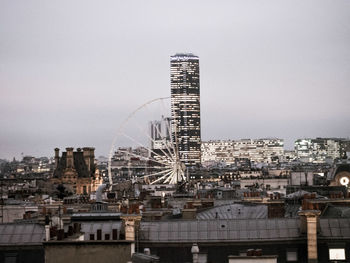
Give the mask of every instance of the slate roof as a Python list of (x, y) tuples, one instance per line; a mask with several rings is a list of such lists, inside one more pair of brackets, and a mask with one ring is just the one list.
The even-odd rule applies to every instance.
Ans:
[(296, 218), (300, 217), (298, 215), (299, 210), (300, 212), (301, 206), (301, 205), (297, 203), (298, 204), (293, 204), (285, 203), (285, 207), (284, 205), (285, 211), (285, 218)]
[(350, 208), (346, 206), (342, 206), (328, 205), (322, 215), (322, 217), (333, 218), (350, 218)]
[[(302, 190), (301, 190), (294, 192), (285, 196), (286, 199), (301, 199), (303, 198), (305, 194), (311, 194), (310, 192)], [(324, 199), (327, 198), (323, 196), (316, 193), (316, 198), (322, 198)]]
[(265, 205), (253, 205), (231, 204), (226, 204), (228, 205), (217, 206), (208, 210), (201, 212), (197, 214), (197, 219), (216, 219), (214, 218), (223, 219), (242, 219), (247, 218), (251, 219), (262, 218), (267, 218), (268, 214), (268, 207)]
[[(223, 219), (215, 220), (184, 220), (172, 221), (150, 222), (141, 222), (140, 229), (140, 241), (143, 242), (170, 243), (193, 242), (242, 242), (285, 241), (301, 239), (305, 239), (306, 235), (300, 234), (300, 218), (280, 218), (278, 219), (249, 219), (227, 220)], [(350, 239), (350, 218), (328, 219), (320, 218), (320, 229), (319, 238), (328, 239)]]
[(229, 242), (246, 241), (282, 240), (286, 240), (295, 239), (300, 237), (299, 230), (300, 219), (256, 219), (222, 220), (189, 220), (173, 221), (151, 222), (142, 222), (140, 232), (140, 241), (165, 242), (176, 242), (220, 242), (225, 241)]
[(45, 230), (44, 226), (37, 224), (0, 224), (0, 246), (21, 245), (41, 245), (42, 241), (44, 241), (45, 237)]
[(320, 226), (321, 230), (319, 236), (318, 235), (319, 239), (321, 237), (331, 239), (349, 239), (350, 237), (350, 218), (321, 218), (320, 221)]
[(120, 219), (121, 213), (111, 212), (95, 213), (91, 212), (89, 213), (73, 213), (71, 217), (75, 221), (80, 219), (81, 220), (116, 220)]

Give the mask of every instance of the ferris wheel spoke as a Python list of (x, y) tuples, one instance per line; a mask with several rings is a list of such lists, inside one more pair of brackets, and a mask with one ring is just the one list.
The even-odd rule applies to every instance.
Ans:
[(152, 182), (150, 183), (153, 184), (154, 184), (158, 182), (163, 180), (165, 178), (173, 172), (171, 171), (169, 172), (163, 176)]
[[(163, 169), (167, 167), (172, 167), (170, 166), (151, 166), (153, 167), (147, 166), (133, 166), (133, 168), (139, 169), (143, 168), (141, 169), (151, 169), (149, 168), (154, 169)], [(126, 166), (122, 166), (124, 167), (128, 167), (128, 165), (124, 165)]]
[[(176, 114), (174, 114), (174, 116), (171, 121), (172, 121), (171, 124), (173, 134), (174, 132), (174, 137), (175, 143), (174, 147), (176, 159), (178, 161), (180, 160), (179, 153), (179, 149), (177, 133), (178, 122)], [(171, 136), (173, 136), (172, 134)]]
[(174, 175), (174, 174), (173, 170), (169, 175), (164, 181), (164, 183), (168, 183)]
[[(171, 125), (166, 121), (167, 130), (169, 135), (171, 147), (173, 151), (174, 156), (175, 154), (175, 159), (177, 159), (178, 155), (177, 156), (178, 149), (177, 151), (178, 147), (176, 150), (173, 140), (173, 135), (172, 133), (173, 127), (172, 123)], [(162, 99), (161, 103), (163, 110), (165, 107), (164, 102)], [(171, 124), (174, 120), (171, 119)]]
[(170, 172), (172, 169), (171, 168), (158, 172), (142, 176), (139, 178), (151, 177), (152, 176), (159, 175)]
[(168, 178), (170, 179), (169, 184), (174, 184), (175, 176), (174, 175)]
[(168, 159), (163, 156), (159, 154), (158, 154), (152, 150), (147, 148), (146, 146), (135, 139), (124, 133), (122, 135), (129, 139), (135, 143), (136, 143), (141, 146), (147, 149), (148, 149), (148, 151), (153, 153), (155, 155), (162, 159), (163, 161), (167, 161), (168, 163), (172, 163), (168, 160), (170, 159)]
[(175, 184), (179, 181), (178, 178), (178, 174), (177, 174), (171, 178), (170, 183), (171, 184)]
[[(134, 122), (134, 123), (141, 132), (146, 135), (146, 136), (153, 144), (157, 141), (155, 140), (150, 136), (148, 132), (143, 130), (138, 123)], [(172, 154), (170, 150), (168, 149), (169, 150), (169, 154), (167, 154), (162, 148), (158, 149), (166, 156), (171, 160), (174, 161), (173, 157), (171, 156)], [(156, 124), (155, 126), (157, 131), (160, 135), (162, 139), (166, 139), (167, 138), (163, 137), (162, 136)], [(145, 105), (145, 110), (146, 108), (149, 113), (149, 110), (148, 105)], [(165, 144), (167, 147), (166, 143)]]
[(117, 150), (122, 153), (123, 153), (136, 157), (144, 159), (160, 164), (167, 166), (169, 166), (169, 163), (165, 162), (161, 162), (157, 160), (153, 159), (149, 157), (147, 157), (133, 153), (127, 151), (121, 150)]
[[(138, 122), (133, 117), (137, 115), (139, 111), (144, 110), (150, 111), (152, 102), (160, 102), (163, 109), (156, 108), (167, 114), (164, 116), (169, 116), (169, 108), (164, 112), (165, 99), (170, 99), (169, 98), (160, 98), (149, 101), (136, 109), (124, 120), (118, 130), (110, 151), (108, 166), (108, 174), (110, 185), (113, 185), (111, 168), (112, 164), (112, 160), (117, 140), (119, 141), (120, 137), (124, 137), (123, 145), (126, 139), (133, 144), (133, 148), (127, 149), (118, 149), (116, 151), (121, 153), (122, 166), (117, 163), (116, 167), (125, 169), (127, 166), (130, 177), (135, 176), (139, 179), (143, 179), (147, 183), (153, 184), (160, 183), (176, 184), (178, 182), (185, 181), (186, 177), (183, 170), (184, 166), (181, 164), (179, 148), (179, 119), (176, 113), (171, 112), (171, 117), (166, 117), (162, 116), (161, 122), (156, 122), (152, 130), (158, 135), (152, 137), (148, 130), (142, 125)], [(127, 128), (131, 128), (135, 128), (132, 133), (127, 132)], [(141, 146), (140, 151), (135, 151), (136, 145)], [(134, 136), (134, 131), (138, 132), (138, 136)], [(151, 142), (152, 147), (146, 146)], [(134, 159), (129, 157), (136, 157), (139, 159)], [(120, 175), (117, 169), (116, 175)], [(147, 120), (143, 117), (143, 121)], [(155, 181), (151, 182), (152, 178)]]
[(154, 184), (163, 180), (167, 175), (165, 175), (161, 177), (154, 181), (150, 182), (150, 184)]
[[(134, 122), (134, 123), (139, 130), (144, 134), (145, 134), (148, 139), (152, 141), (153, 145), (156, 142), (147, 132), (142, 129), (138, 123)], [(171, 151), (169, 156), (164, 150), (160, 148), (159, 150), (167, 157), (172, 161), (174, 161), (171, 155)], [(148, 109), (148, 105), (145, 105), (145, 108)], [(158, 128), (156, 125), (156, 129), (158, 130)]]
[(119, 127), (116, 133), (116, 135), (113, 139), (113, 141), (110, 149), (108, 161), (108, 176), (110, 185), (110, 189), (111, 189), (113, 182), (112, 178), (111, 163), (112, 158), (114, 150), (115, 145), (119, 136), (120, 136), (121, 131), (125, 126), (130, 119), (140, 110), (146, 105), (153, 103), (157, 101), (162, 101), (166, 99), (168, 99), (171, 97), (160, 97), (162, 98), (158, 98), (151, 100), (140, 106), (131, 113), (122, 123)]

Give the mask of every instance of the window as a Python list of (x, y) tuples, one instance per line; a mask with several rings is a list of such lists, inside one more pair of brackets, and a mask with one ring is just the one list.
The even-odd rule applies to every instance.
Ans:
[(17, 253), (6, 253), (5, 256), (5, 261), (3, 262), (8, 263), (16, 263), (17, 261)]
[(345, 249), (343, 248), (330, 248), (329, 251), (329, 259), (332, 260), (344, 260), (346, 259), (345, 254)]
[(97, 229), (97, 240), (102, 240), (102, 230), (101, 229)]
[(294, 251), (291, 250), (287, 251), (286, 258), (287, 256), (287, 262), (297, 262), (298, 260), (298, 258), (297, 251)]
[(243, 256), (241, 257), (246, 256), (247, 256), (247, 252), (245, 251), (239, 251), (239, 256)]

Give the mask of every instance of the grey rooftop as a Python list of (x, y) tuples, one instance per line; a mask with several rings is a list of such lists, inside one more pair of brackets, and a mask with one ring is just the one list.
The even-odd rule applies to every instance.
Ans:
[(300, 237), (299, 228), (300, 219), (256, 219), (234, 220), (192, 220), (157, 222), (145, 222), (141, 223), (141, 241), (166, 242), (219, 242), (226, 241), (231, 242), (275, 240), (286, 240), (295, 239)]
[(198, 56), (197, 56), (192, 53), (176, 53), (175, 55), (171, 56), (171, 60), (186, 59), (198, 59)]
[(266, 205), (252, 205), (232, 204), (226, 204), (228, 205), (217, 206), (205, 211), (201, 212), (197, 214), (197, 219), (244, 219), (248, 219), (267, 218), (268, 214), (268, 209)]
[(35, 224), (0, 224), (0, 246), (21, 245), (41, 245), (45, 238), (45, 229), (43, 225)]
[[(172, 243), (187, 242), (233, 242), (256, 241), (284, 241), (300, 239), (305, 239), (305, 235), (300, 234), (300, 218), (294, 218), (290, 219), (282, 218), (277, 219), (261, 219), (217, 220), (185, 220), (171, 221), (149, 222), (142, 222), (140, 232), (140, 242)], [(320, 230), (319, 238), (334, 239), (350, 239), (350, 218), (330, 219), (324, 219), (320, 218)]]

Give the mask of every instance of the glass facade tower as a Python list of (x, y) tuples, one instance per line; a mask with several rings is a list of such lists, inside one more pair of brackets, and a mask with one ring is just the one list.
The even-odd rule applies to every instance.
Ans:
[(187, 53), (179, 53), (171, 57), (171, 112), (173, 132), (172, 136), (174, 141), (178, 143), (179, 155), (180, 161), (184, 163), (188, 167), (200, 166), (201, 160), (201, 142), (200, 119), (200, 93), (199, 70), (199, 58), (193, 54)]

